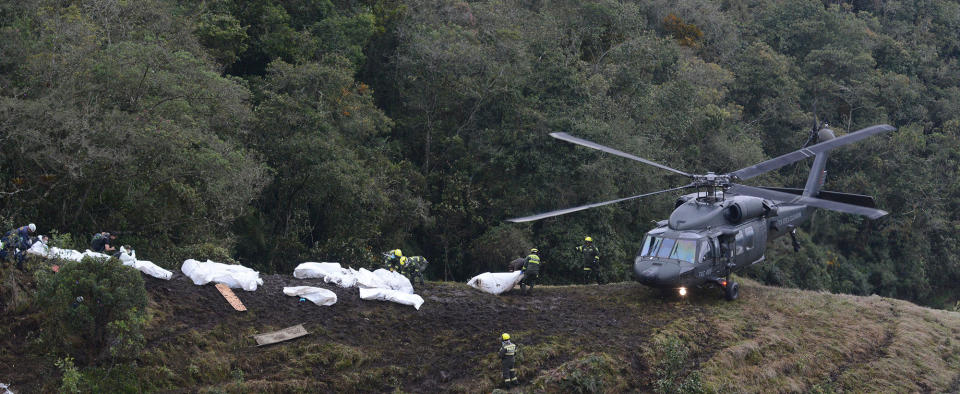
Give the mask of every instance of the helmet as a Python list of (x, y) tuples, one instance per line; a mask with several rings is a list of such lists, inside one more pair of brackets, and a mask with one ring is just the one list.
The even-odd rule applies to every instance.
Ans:
[(585, 239), (585, 242), (593, 242), (593, 239), (591, 237), (587, 236)]
[(394, 249), (394, 255), (398, 257), (402, 256), (402, 251), (400, 249), (396, 249), (395, 251)]
[(34, 223), (30, 223), (28, 226), (30, 231), (32, 232), (36, 232), (36, 225)]
[(537, 253), (539, 252), (537, 248), (533, 248), (529, 251), (531, 251), (531, 253)]
[(502, 340), (507, 341), (505, 340), (510, 340), (510, 335), (507, 333), (503, 333), (501, 336)]

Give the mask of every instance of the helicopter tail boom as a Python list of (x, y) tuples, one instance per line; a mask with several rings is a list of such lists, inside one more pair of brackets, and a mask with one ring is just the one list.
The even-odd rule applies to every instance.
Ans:
[[(829, 151), (817, 152), (813, 163), (802, 195), (806, 197), (817, 197), (818, 194), (824, 183), (826, 174), (826, 163)], [(818, 140), (824, 142), (834, 139), (835, 136), (832, 130), (824, 128), (819, 131)]]

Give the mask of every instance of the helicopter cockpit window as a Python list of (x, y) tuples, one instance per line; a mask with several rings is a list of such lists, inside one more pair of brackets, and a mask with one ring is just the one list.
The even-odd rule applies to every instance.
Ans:
[(681, 239), (676, 242), (676, 246), (672, 252), (670, 258), (686, 261), (692, 263), (694, 262), (694, 257), (696, 256), (697, 244), (696, 240), (685, 240)]
[(660, 243), (661, 243), (659, 250), (657, 252), (656, 257), (669, 258), (677, 241), (673, 239), (664, 238)]
[(664, 239), (664, 238), (653, 236), (648, 235), (645, 240), (642, 248), (640, 252), (640, 256), (656, 256), (657, 251), (660, 247)]

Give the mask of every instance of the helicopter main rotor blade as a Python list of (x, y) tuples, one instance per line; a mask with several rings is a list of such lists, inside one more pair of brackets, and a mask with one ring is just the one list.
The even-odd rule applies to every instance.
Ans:
[(687, 185), (682, 186), (639, 195), (602, 202), (564, 209), (552, 211), (535, 215), (519, 218), (507, 219), (507, 221), (516, 223), (533, 221), (583, 210), (602, 206), (639, 198), (659, 194), (678, 190), (693, 187), (696, 185), (692, 183)]
[(785, 166), (798, 161), (832, 149), (858, 141), (879, 133), (892, 131), (896, 128), (885, 124), (868, 127), (806, 148), (791, 152), (786, 154), (727, 174), (741, 180), (745, 180)]
[(550, 136), (562, 140), (584, 146), (599, 150), (619, 156), (651, 165), (663, 169), (682, 175), (689, 177), (693, 177), (693, 175), (649, 160), (608, 147), (564, 133), (551, 133)]
[(879, 209), (809, 197), (744, 185), (734, 184), (725, 193), (758, 197), (790, 204), (806, 205), (840, 212), (865, 216), (871, 219), (877, 219), (889, 213)]

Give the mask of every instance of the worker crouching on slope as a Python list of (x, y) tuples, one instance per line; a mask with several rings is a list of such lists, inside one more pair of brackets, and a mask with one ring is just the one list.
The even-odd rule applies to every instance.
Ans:
[[(521, 295), (532, 294), (532, 290), (539, 275), (541, 261), (538, 255), (538, 249), (532, 248), (530, 254), (525, 259), (522, 270), (524, 276), (520, 283), (521, 291)], [(525, 288), (529, 286), (529, 292)]]
[(117, 235), (106, 232), (101, 232), (93, 235), (91, 241), (91, 250), (95, 252), (106, 254), (116, 257), (119, 257), (119, 252), (115, 246), (117, 237)]
[(424, 282), (423, 272), (426, 268), (428, 264), (427, 259), (421, 256), (412, 256), (407, 260), (401, 273), (409, 279), (412, 285), (417, 283), (416, 282), (418, 278), (420, 283), (422, 286)]
[(16, 265), (19, 270), (23, 271), (23, 263), (25, 259), (25, 251), (29, 249), (32, 245), (31, 234), (36, 232), (36, 226), (33, 222), (29, 224), (6, 232), (0, 242), (0, 259), (12, 258), (16, 261)]
[(600, 258), (598, 248), (593, 244), (593, 240), (591, 237), (587, 236), (584, 241), (585, 241), (584, 245), (576, 247), (576, 250), (582, 254), (582, 259), (584, 279), (584, 284), (589, 284), (591, 281), (591, 276), (595, 280), (598, 285), (602, 284), (600, 274)]
[(385, 258), (385, 268), (392, 272), (403, 273), (407, 258), (403, 256), (401, 249), (396, 249), (388, 252), (384, 254)]
[(518, 385), (515, 366), (515, 355), (518, 347), (510, 341), (510, 335), (507, 333), (503, 333), (501, 337), (502, 341), (500, 349), (498, 353), (502, 363), (502, 370), (504, 386), (509, 387), (512, 385)]

